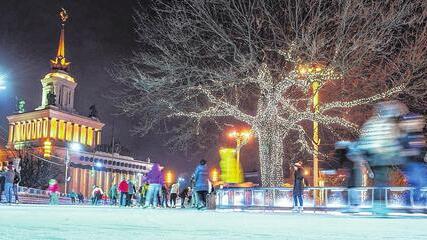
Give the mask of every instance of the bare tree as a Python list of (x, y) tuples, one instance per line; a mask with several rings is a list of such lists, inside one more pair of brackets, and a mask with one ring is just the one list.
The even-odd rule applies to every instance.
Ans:
[[(256, 135), (259, 146), (259, 158), (262, 186), (280, 186), (283, 181), (284, 140), (293, 138), (301, 151), (311, 151), (310, 122), (317, 121), (324, 130), (347, 129), (354, 133), (358, 130), (361, 118), (353, 116), (363, 108), (358, 107), (386, 98), (408, 97), (407, 93), (416, 94), (415, 99), (425, 99), (426, 51), (426, 3), (422, 0), (404, 1), (314, 0), (153, 0), (149, 9), (136, 10), (135, 20), (139, 46), (131, 57), (116, 65), (111, 71), (113, 78), (123, 86), (115, 95), (116, 104), (125, 114), (141, 119), (135, 130), (142, 135), (153, 130), (167, 131), (175, 133), (174, 142), (184, 143), (202, 131), (210, 131), (233, 119), (250, 126)], [(311, 91), (314, 83), (321, 96), (321, 104), (314, 112)]]

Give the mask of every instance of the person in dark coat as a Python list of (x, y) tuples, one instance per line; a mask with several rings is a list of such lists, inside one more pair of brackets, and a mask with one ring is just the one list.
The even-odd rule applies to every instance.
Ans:
[(181, 208), (185, 208), (185, 201), (188, 196), (188, 194), (190, 187), (187, 187), (183, 189), (179, 195), (179, 196), (181, 200)]
[(293, 211), (303, 212), (303, 198), (304, 184), (303, 167), (301, 162), (298, 162), (293, 165), (294, 175), (293, 193), (294, 205)]
[(2, 200), (2, 195), (5, 188), (5, 178), (2, 174), (2, 172), (0, 172), (0, 203)]
[(197, 208), (200, 209), (206, 208), (206, 199), (209, 189), (209, 177), (208, 170), (206, 162), (206, 160), (202, 159), (196, 169), (193, 175), (194, 177), (195, 185), (194, 189), (197, 193), (198, 199), (198, 204)]
[(14, 168), (15, 177), (14, 175), (13, 189), (15, 197), (15, 202), (19, 202), (18, 193), (18, 186), (21, 180), (21, 177), (19, 172), (15, 169)]

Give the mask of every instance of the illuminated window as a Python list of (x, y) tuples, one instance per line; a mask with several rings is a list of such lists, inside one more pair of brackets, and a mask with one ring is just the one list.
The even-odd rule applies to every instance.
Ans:
[(86, 134), (87, 136), (86, 132), (87, 134), (86, 128), (85, 126), (81, 126), (81, 129), (80, 134), (81, 132), (80, 139), (80, 143), (85, 144), (86, 144)]
[(50, 129), (50, 137), (55, 138), (57, 137), (57, 126), (58, 128), (57, 120), (53, 118), (50, 122), (51, 122)]
[(73, 137), (73, 141), (75, 142), (79, 142), (79, 138), (80, 134), (79, 135), (80, 131), (80, 128), (78, 124), (74, 124)]
[(67, 141), (71, 141), (72, 139), (72, 137), (73, 127), (71, 122), (67, 122), (66, 125), (66, 139)]
[(64, 140), (65, 138), (65, 126), (66, 126), (64, 121), (60, 120), (59, 123), (58, 135), (58, 139)]
[(93, 142), (93, 136), (94, 132), (92, 128), (89, 127), (87, 131), (87, 145), (92, 146)]

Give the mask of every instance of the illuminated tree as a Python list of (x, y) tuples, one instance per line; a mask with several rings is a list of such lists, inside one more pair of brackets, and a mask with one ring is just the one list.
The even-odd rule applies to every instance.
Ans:
[[(258, 141), (261, 178), (263, 186), (277, 186), (283, 183), (283, 153), (285, 138), (294, 137), (298, 140), (286, 144), (299, 145), (298, 150), (311, 152), (308, 123), (316, 120), (322, 128), (332, 131), (341, 127), (357, 133), (358, 126), (353, 117), (359, 106), (390, 97), (396, 98), (413, 94), (412, 89), (417, 89), (415, 99), (426, 98), (424, 81), (426, 65), (426, 8), (423, 0), (405, 1), (362, 1), (358, 0), (340, 1), (303, 0), (299, 1), (261, 0), (154, 0), (150, 8), (137, 10), (135, 18), (138, 47), (133, 56), (118, 64), (111, 71), (112, 77), (124, 87), (115, 96), (117, 106), (126, 114), (141, 119), (135, 131), (143, 135), (154, 129), (176, 133), (169, 141), (183, 143), (193, 136), (221, 126), (232, 118), (252, 127)], [(321, 103), (316, 114), (312, 110), (311, 87), (314, 83), (321, 95)]]

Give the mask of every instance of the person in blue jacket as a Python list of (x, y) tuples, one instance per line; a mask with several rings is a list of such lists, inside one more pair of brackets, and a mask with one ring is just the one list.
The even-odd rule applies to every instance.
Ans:
[(199, 164), (196, 168), (193, 175), (195, 183), (194, 189), (197, 193), (198, 197), (198, 204), (197, 208), (200, 209), (205, 209), (206, 207), (206, 199), (209, 189), (209, 178), (207, 164), (206, 160), (202, 159)]

